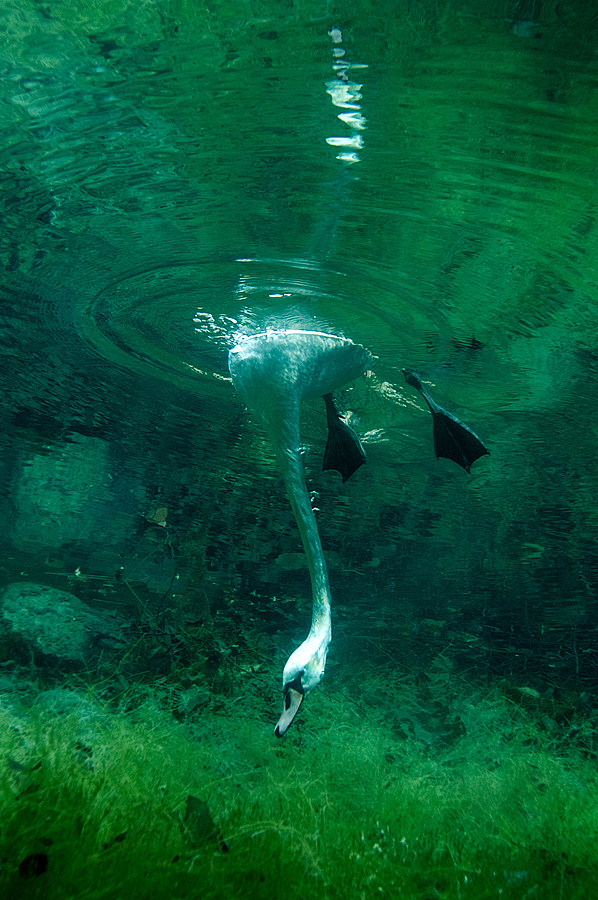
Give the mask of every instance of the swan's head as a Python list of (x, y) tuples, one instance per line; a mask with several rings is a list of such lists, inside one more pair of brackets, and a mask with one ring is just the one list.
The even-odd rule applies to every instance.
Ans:
[(293, 653), (289, 658), (283, 670), (283, 710), (274, 732), (277, 737), (282, 737), (293, 721), (306, 694), (319, 684), (324, 674), (328, 649), (331, 637), (330, 631), (327, 627), (320, 635), (311, 633), (308, 637)]

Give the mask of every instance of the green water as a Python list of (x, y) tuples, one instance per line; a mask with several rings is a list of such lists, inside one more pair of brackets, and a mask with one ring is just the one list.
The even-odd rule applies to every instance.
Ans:
[[(586, 1), (453, 0), (228, 2), (38, 2), (1, 0), (0, 5), (0, 354), (1, 587), (24, 580), (71, 592), (96, 611), (122, 616), (123, 641), (68, 665), (0, 628), (0, 700), (7, 762), (0, 797), (0, 881), (7, 896), (82, 897), (138, 897), (588, 897), (597, 879), (595, 800), (597, 587), (595, 410), (597, 390), (596, 88), (598, 20)], [(309, 401), (302, 410), (303, 458), (332, 584), (333, 634), (327, 673), (283, 743), (274, 741), (283, 663), (310, 628), (311, 590), (299, 537), (266, 437), (235, 395), (227, 369), (227, 350), (244, 336), (276, 327), (327, 331), (365, 345), (376, 357), (373, 370), (336, 397), (365, 446), (369, 462), (346, 483), (320, 467), (327, 434), (323, 403)], [(491, 451), (467, 473), (433, 453), (429, 412), (401, 375), (403, 366), (420, 370), (435, 398), (475, 429)], [(206, 801), (231, 850), (190, 835), (183, 816), (188, 794)], [(19, 876), (19, 864), (33, 852), (48, 855), (48, 871)], [(73, 711), (36, 701), (53, 689), (75, 694)], [(168, 760), (167, 793), (160, 786), (161, 740)], [(105, 851), (110, 854), (109, 877), (98, 886)]]

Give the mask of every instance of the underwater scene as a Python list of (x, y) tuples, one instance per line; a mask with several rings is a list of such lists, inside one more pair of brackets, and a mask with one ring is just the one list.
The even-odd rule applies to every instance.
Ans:
[(598, 14), (585, 0), (47, 0), (0, 0), (0, 511), (0, 900), (491, 900), (588, 900), (598, 893)]

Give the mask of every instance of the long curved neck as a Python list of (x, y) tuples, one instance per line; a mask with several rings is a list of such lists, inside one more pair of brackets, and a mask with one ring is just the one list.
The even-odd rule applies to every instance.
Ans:
[(288, 412), (280, 428), (268, 429), (274, 446), (279, 467), (298, 526), (308, 565), (312, 584), (313, 604), (312, 621), (309, 638), (315, 634), (322, 635), (331, 633), (331, 601), (327, 570), (316, 521), (307, 489), (303, 465), (300, 453), (299, 414), (298, 409)]

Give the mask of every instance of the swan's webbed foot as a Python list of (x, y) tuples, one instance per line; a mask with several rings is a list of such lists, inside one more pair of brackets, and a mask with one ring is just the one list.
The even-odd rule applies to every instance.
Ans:
[(489, 454), (489, 450), (471, 428), (445, 409), (439, 406), (422, 384), (419, 374), (411, 370), (403, 369), (403, 373), (408, 384), (418, 390), (422, 395), (432, 413), (433, 421), (433, 433), (435, 454), (437, 458), (444, 457), (452, 460), (462, 467), (469, 473), (472, 464), (483, 455)]
[(365, 451), (356, 432), (341, 419), (333, 401), (332, 394), (328, 393), (323, 398), (326, 404), (328, 431), (328, 438), (324, 455), (323, 470), (334, 470), (340, 473), (344, 482), (362, 465), (367, 461)]

